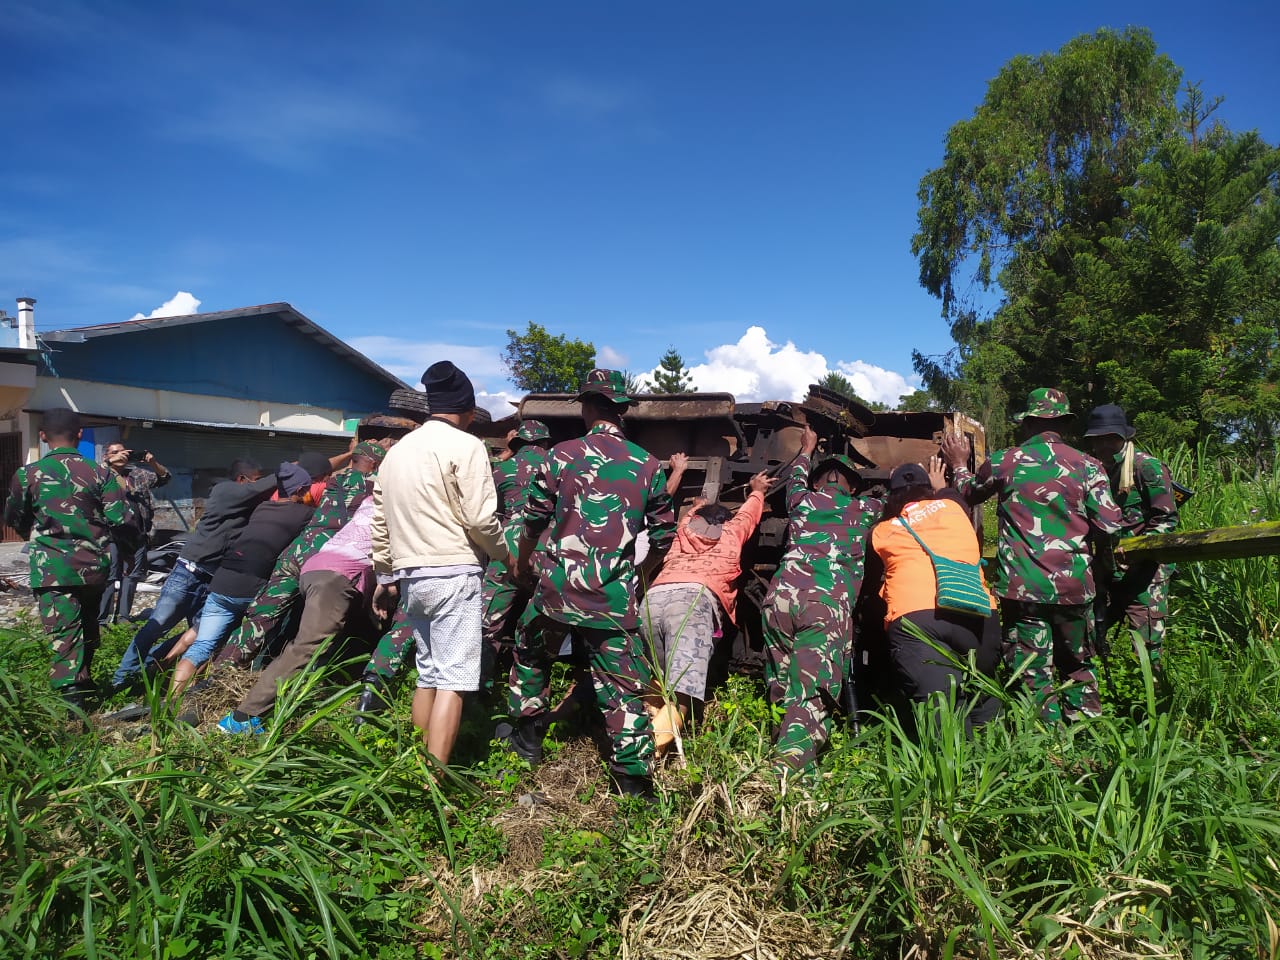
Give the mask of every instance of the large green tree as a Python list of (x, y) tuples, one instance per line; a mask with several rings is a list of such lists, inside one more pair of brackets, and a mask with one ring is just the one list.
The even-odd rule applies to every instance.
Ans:
[(1277, 196), (1280, 151), (1265, 144), (1255, 133), (1236, 135), (1216, 126), (1206, 134), (1168, 139), (1140, 170), (1136, 183), (1122, 192), (1129, 213), (1113, 233), (1076, 257), (1077, 281), (1064, 293), (1062, 307), (1081, 332), (1082, 374), (1092, 371), (1092, 398), (1113, 400), (1132, 410), (1145, 437), (1164, 442), (1218, 438), (1234, 440), (1256, 449), (1272, 442), (1280, 424), (1280, 400), (1275, 389), (1280, 369), (1280, 200)]
[(1056, 53), (1016, 58), (1002, 68), (975, 114), (949, 130), (942, 166), (924, 175), (920, 190), (919, 230), (913, 240), (922, 285), (941, 300), (956, 347), (945, 357), (914, 356), (931, 394), (985, 418), (997, 441), (1028, 388), (1060, 385), (1081, 410), (1105, 401), (1125, 404), (1148, 439), (1160, 442), (1218, 437), (1260, 443), (1274, 436), (1276, 427), (1277, 263), (1276, 151), (1253, 134), (1236, 135), (1204, 121), (1218, 101), (1206, 106), (1197, 87), (1188, 87), (1181, 112), (1177, 96), (1180, 74), (1144, 29), (1077, 37)]
[(515, 382), (522, 390), (541, 393), (561, 393), (576, 392), (595, 364), (596, 349), (592, 343), (551, 334), (541, 325), (531, 322), (523, 334), (511, 329), (507, 329), (508, 343), (501, 356)]
[(674, 347), (670, 347), (662, 357), (647, 387), (650, 392), (661, 394), (674, 394), (695, 392), (697, 388), (693, 385), (691, 375), (680, 353)]

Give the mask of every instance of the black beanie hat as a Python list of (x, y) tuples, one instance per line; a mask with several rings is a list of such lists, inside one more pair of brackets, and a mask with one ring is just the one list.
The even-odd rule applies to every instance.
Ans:
[(431, 365), (422, 376), (421, 381), (424, 385), (430, 410), (432, 414), (455, 413), (464, 413), (475, 409), (475, 394), (470, 379), (451, 362), (446, 360)]
[(328, 476), (332, 473), (332, 467), (329, 458), (323, 454), (315, 451), (305, 451), (298, 456), (297, 465), (307, 472), (313, 481)]

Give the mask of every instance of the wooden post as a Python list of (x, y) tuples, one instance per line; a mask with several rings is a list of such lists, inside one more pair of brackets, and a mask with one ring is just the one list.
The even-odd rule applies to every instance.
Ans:
[(1213, 528), (1204, 530), (1147, 535), (1121, 540), (1115, 548), (1116, 559), (1129, 563), (1148, 561), (1177, 563), (1276, 555), (1280, 553), (1280, 522), (1266, 522), (1241, 526)]

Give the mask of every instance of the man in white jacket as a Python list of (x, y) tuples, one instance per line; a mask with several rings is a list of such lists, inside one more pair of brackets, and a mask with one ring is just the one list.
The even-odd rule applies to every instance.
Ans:
[(400, 600), (416, 635), (418, 680), (412, 707), (413, 723), (420, 729), (429, 753), (442, 764), (447, 764), (459, 728), (463, 693), (479, 689), (482, 635), (482, 574), (489, 557), (507, 561), (510, 556), (500, 537), (496, 492), (484, 443), (466, 432), (475, 415), (475, 396), (470, 380), (448, 360), (433, 364), (423, 375), (431, 417), (391, 449), (383, 462), (373, 491), (372, 552), (378, 583), (372, 604), (388, 618)]

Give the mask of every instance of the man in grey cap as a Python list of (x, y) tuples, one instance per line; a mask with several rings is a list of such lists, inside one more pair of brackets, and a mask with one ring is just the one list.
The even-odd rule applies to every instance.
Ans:
[(372, 605), (389, 620), (403, 592), (403, 610), (415, 634), (418, 681), (411, 712), (429, 753), (442, 765), (448, 762), (460, 724), (463, 693), (479, 689), (482, 636), (481, 578), (487, 558), (508, 559), (508, 551), (501, 541), (495, 488), (484, 443), (466, 431), (475, 416), (475, 392), (467, 376), (447, 360), (432, 365), (423, 375), (430, 415), (426, 422), (395, 445), (384, 458), (374, 490), (372, 530), (373, 568), (379, 580)]

